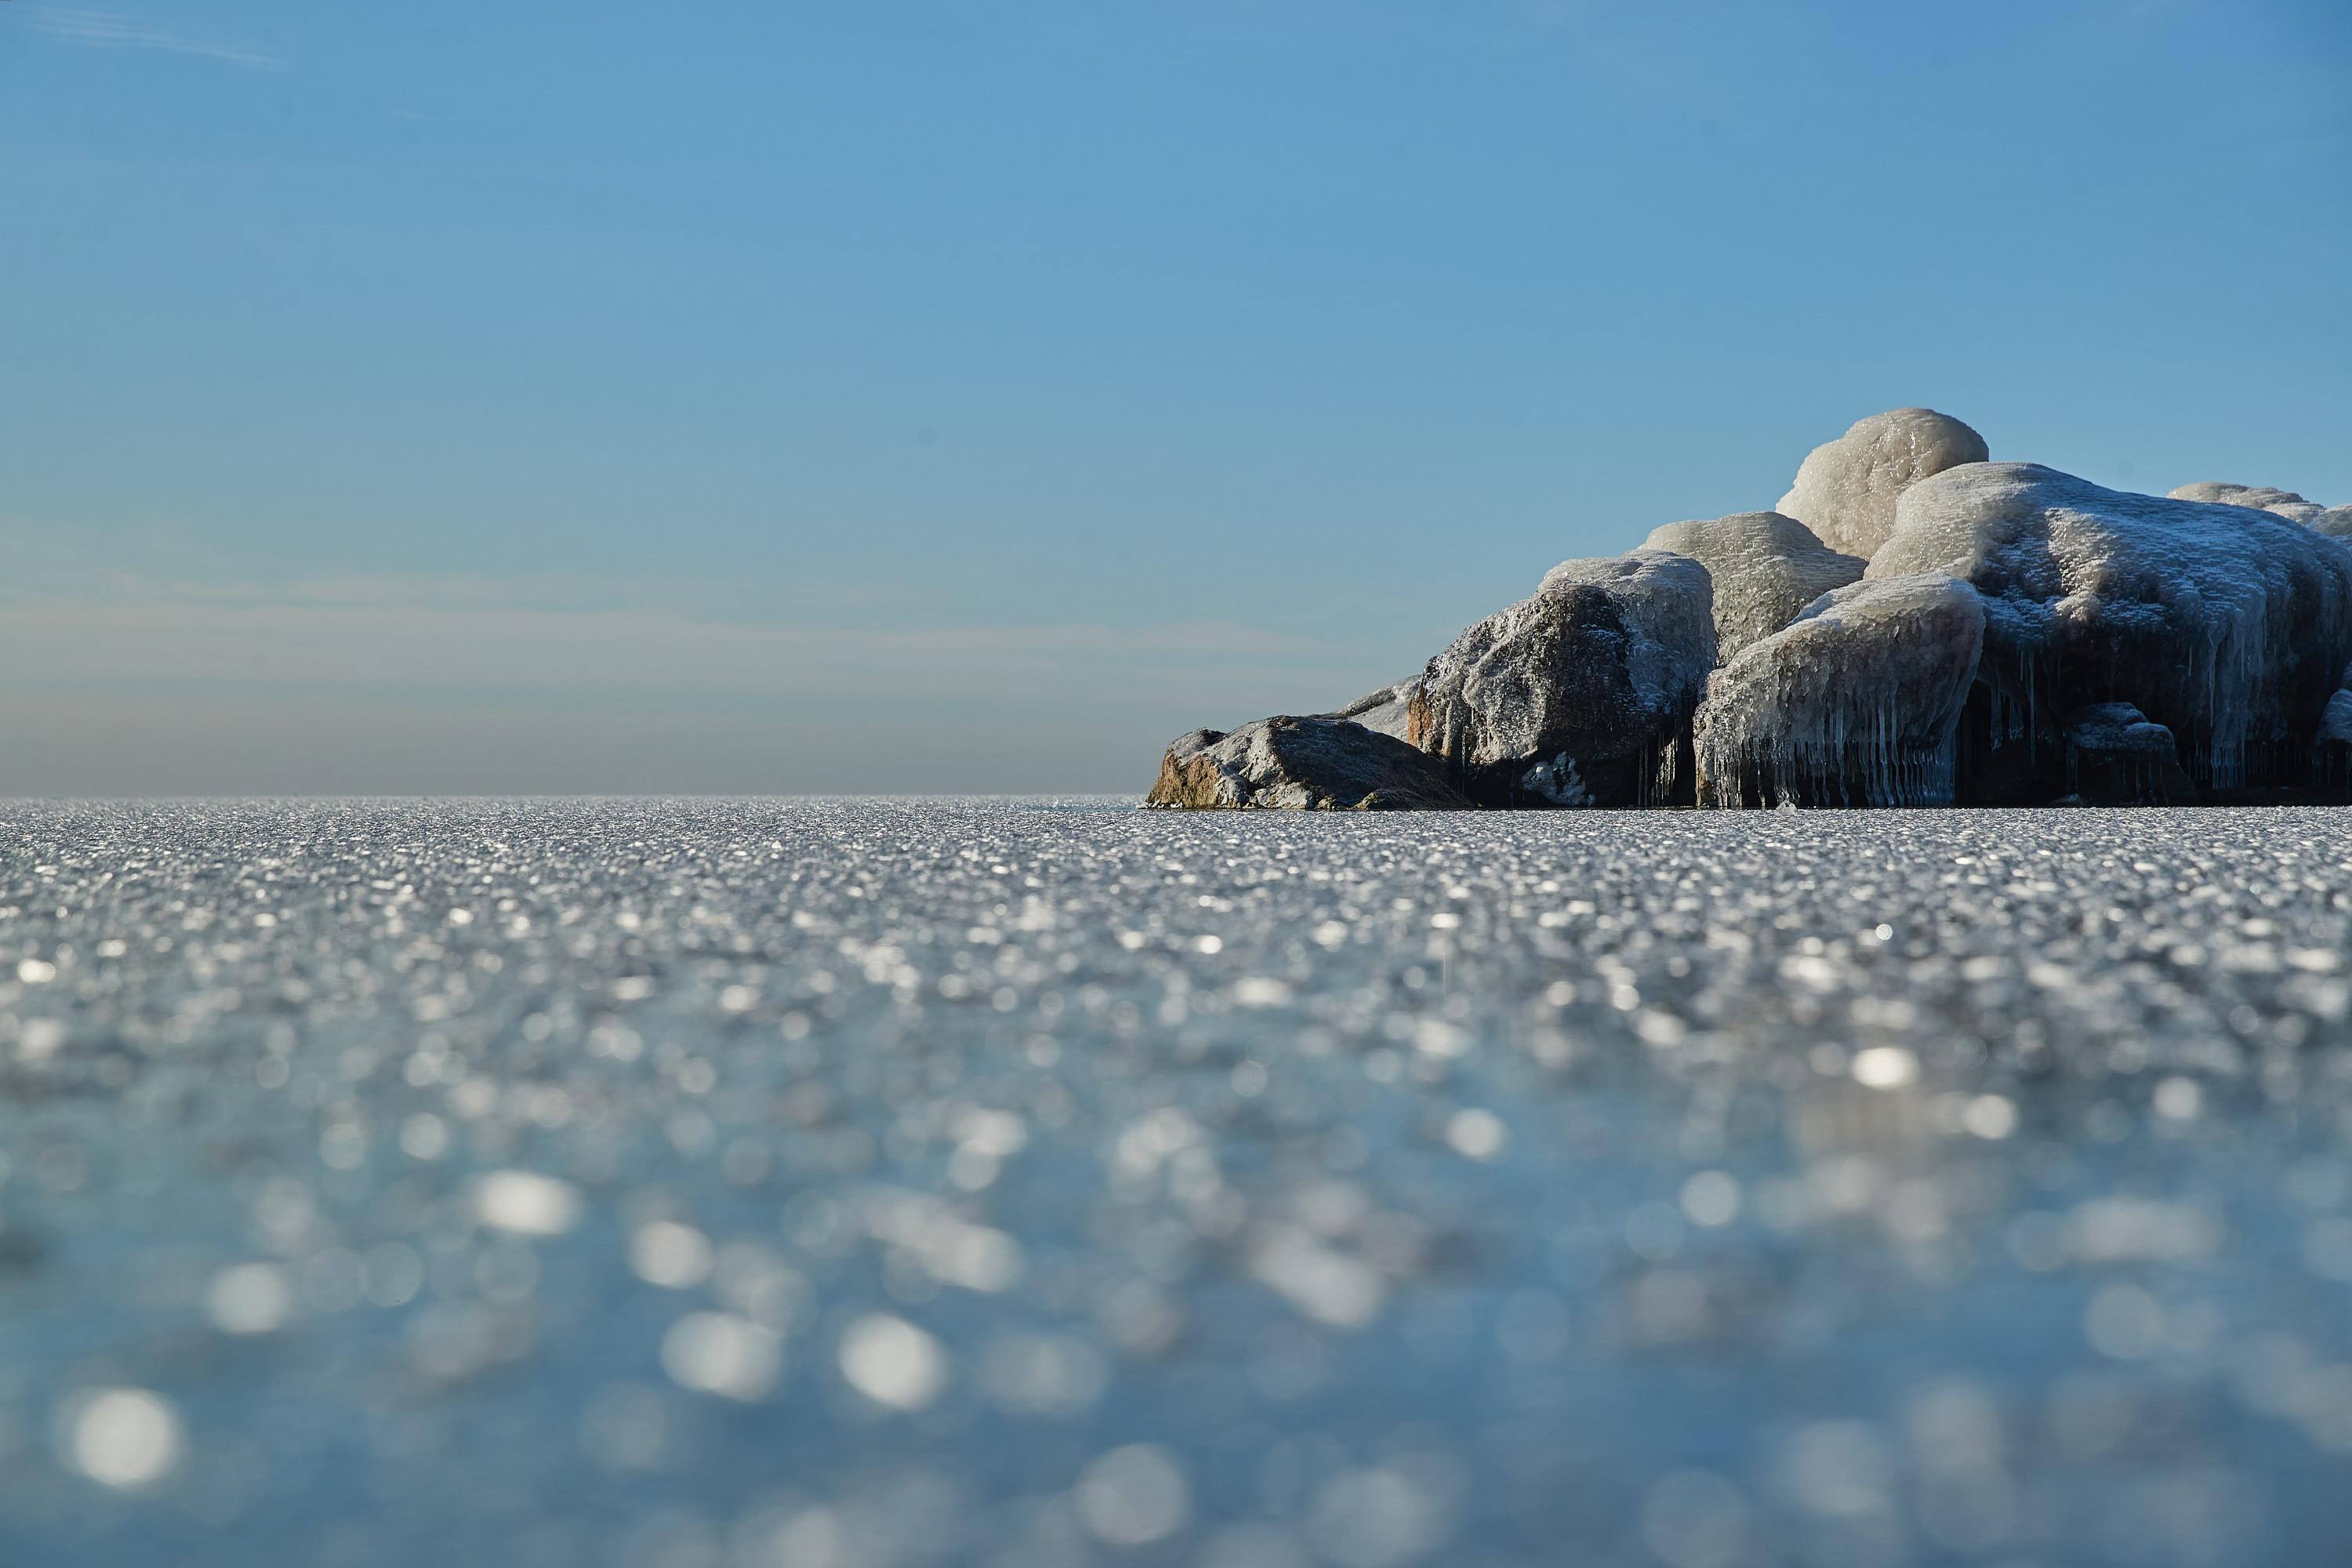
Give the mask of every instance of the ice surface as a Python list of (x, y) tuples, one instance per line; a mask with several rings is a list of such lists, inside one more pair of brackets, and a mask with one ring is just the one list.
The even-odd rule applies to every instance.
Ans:
[(1780, 501), (1776, 510), (1801, 521), (1833, 550), (1869, 560), (1894, 529), (1897, 504), (1906, 489), (1919, 480), (1958, 465), (1986, 461), (1990, 454), (1982, 437), (1960, 421), (1926, 408), (1902, 408), (1858, 420), (1842, 437), (1814, 448), (1802, 462), (1790, 490)]
[(2038, 465), (1987, 462), (1922, 479), (1902, 498), (1896, 531), (1872, 560), (1866, 580), (1937, 570), (1971, 581), (1988, 603), (1982, 688), (1963, 727), (1964, 768), (1986, 783), (1991, 797), (2047, 798), (2063, 752), (2056, 729), (2063, 715), (2095, 703), (2128, 702), (2172, 731), (2191, 780), (2202, 790), (2301, 782), (2308, 773), (2318, 718), (2352, 649), (2352, 550), (2267, 511), (2114, 491)]
[(1361, 810), (1466, 809), (1471, 804), (1451, 787), (1440, 764), (1404, 742), (1347, 721), (1323, 716), (1280, 716), (1244, 726), (1229, 734), (1205, 730), (1191, 731), (1170, 745), (1148, 805), (1202, 809)]
[(1700, 804), (1708, 805), (1890, 806), (1947, 805), (1955, 799), (1956, 730), (1979, 660), (1987, 616), (1979, 595), (1968, 584), (1940, 573), (1858, 582), (1826, 595), (1781, 632), (1750, 645), (1712, 677), (1694, 729)]
[(1549, 572), (1536, 595), (1469, 628), (1429, 664), (1411, 695), (1409, 737), (1413, 744), (1448, 762), (1472, 797), (1492, 805), (1633, 805), (1673, 795), (1688, 720), (1717, 654), (1706, 569), (1688, 557), (1644, 549), (1623, 556), (1564, 562)]
[(417, 1568), (1357, 1564), (1607, 1563), (2104, 1563), (2293, 1568), (2337, 1559), (2352, 1433), (2351, 811), (1219, 815), (1136, 812), (1130, 803), (875, 801), (0, 806), (0, 1557), (41, 1568)]
[(1720, 661), (1728, 662), (1741, 648), (1789, 625), (1809, 605), (1827, 592), (1860, 579), (1865, 561), (1831, 550), (1801, 522), (1778, 512), (1748, 512), (1710, 520), (1666, 524), (1651, 532), (1644, 548), (1688, 555), (1706, 567), (1712, 582), (1712, 603)]

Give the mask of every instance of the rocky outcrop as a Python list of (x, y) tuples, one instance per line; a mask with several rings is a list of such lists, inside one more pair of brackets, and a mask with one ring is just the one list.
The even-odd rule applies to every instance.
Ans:
[(1749, 645), (1789, 626), (1805, 607), (1823, 595), (1861, 578), (1866, 561), (1832, 550), (1801, 521), (1779, 512), (1744, 512), (1713, 520), (1674, 522), (1653, 531), (1643, 547), (1685, 555), (1706, 566), (1712, 581), (1712, 605), (1720, 659), (1727, 662)]
[(2068, 795), (2091, 805), (2161, 805), (2187, 803), (2194, 798), (2194, 787), (2179, 763), (2175, 738), (2167, 727), (2148, 721), (2137, 708), (2128, 703), (2105, 703), (2081, 709), (2067, 716), (2063, 724)]
[(1951, 469), (1919, 481), (1902, 496), (1895, 532), (1872, 559), (1864, 582), (1938, 570), (1971, 583), (1988, 610), (1979, 681), (1960, 729), (1964, 800), (2040, 803), (2065, 794), (2063, 719), (2086, 706), (2127, 701), (2174, 735), (2180, 763), (2202, 795), (2294, 786), (2309, 781), (2319, 719), (2352, 649), (2352, 549), (2280, 517), (2240, 507), (2118, 492), (2034, 464), (1981, 463)]
[(1442, 762), (1457, 788), (1485, 805), (1567, 806), (1668, 804), (1688, 793), (1687, 724), (1717, 655), (1708, 574), (1689, 557), (1646, 550), (1623, 556), (1565, 562), (1548, 574), (1536, 595), (1470, 627), (1429, 664), (1408, 699), (1408, 740)]
[(1350, 721), (1326, 717), (1278, 716), (1249, 724), (1229, 733), (1198, 729), (1170, 745), (1147, 805), (1202, 809), (1360, 810), (1465, 809), (1472, 804), (1449, 784), (1443, 767), (1410, 744)]
[(1957, 729), (1978, 665), (1987, 616), (1978, 594), (1966, 584), (1941, 573), (1853, 583), (1822, 597), (1783, 630), (1748, 646), (1713, 675), (1695, 722), (1698, 802), (1703, 805), (1916, 806), (1951, 805), (1956, 795)]
[(1842, 437), (1814, 448), (1802, 462), (1790, 489), (1780, 501), (1776, 510), (1800, 521), (1832, 550), (1870, 560), (1894, 530), (1897, 505), (1904, 492), (1920, 480), (1958, 466), (1986, 461), (1990, 452), (1981, 436), (1958, 419), (1924, 408), (1901, 408), (1859, 420)]
[(2352, 799), (2352, 506), (2327, 510), (2289, 490), (2200, 481), (2161, 498), (2114, 490), (2036, 464), (1990, 462), (1979, 434), (1948, 416), (1912, 407), (1865, 418), (1807, 457), (1780, 510), (1662, 525), (1631, 554), (1562, 562), (1530, 597), (1468, 628), (1412, 679), (1372, 691), (1336, 712), (1188, 736), (1169, 750), (1154, 805), (1310, 809), (1469, 805), (1486, 807), (2278, 803)]

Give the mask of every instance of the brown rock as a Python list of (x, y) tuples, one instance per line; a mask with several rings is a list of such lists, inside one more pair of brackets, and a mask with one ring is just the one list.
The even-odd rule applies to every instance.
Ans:
[(1157, 807), (1202, 809), (1349, 810), (1468, 809), (1472, 803), (1449, 784), (1440, 763), (1402, 742), (1349, 721), (1316, 716), (1275, 716), (1227, 733), (1199, 729), (1171, 744), (1146, 805)]

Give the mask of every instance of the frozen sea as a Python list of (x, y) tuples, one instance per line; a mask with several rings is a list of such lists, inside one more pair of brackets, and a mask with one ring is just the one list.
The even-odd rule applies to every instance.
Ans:
[(2352, 1537), (2352, 812), (2286, 810), (1310, 816), (1146, 814), (1122, 800), (0, 803), (0, 1562), (37, 1565), (925, 1568), (937, 1564), (1394, 1568), (1408, 1564), (2297, 1564), (2342, 1563)]

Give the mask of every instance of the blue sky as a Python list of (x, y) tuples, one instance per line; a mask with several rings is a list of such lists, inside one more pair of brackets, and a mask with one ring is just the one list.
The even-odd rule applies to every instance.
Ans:
[(1629, 549), (1660, 522), (1771, 505), (1807, 448), (1879, 408), (1925, 403), (1971, 421), (1994, 448), (2136, 489), (2222, 478), (2352, 502), (2352, 15), (2340, 0), (2056, 0), (1953, 7), (1489, 0), (905, 0), (850, 3), (47, 4), (0, 3), (0, 793), (1142, 789), (1172, 732), (1328, 706), (1401, 676), (1565, 557)]

